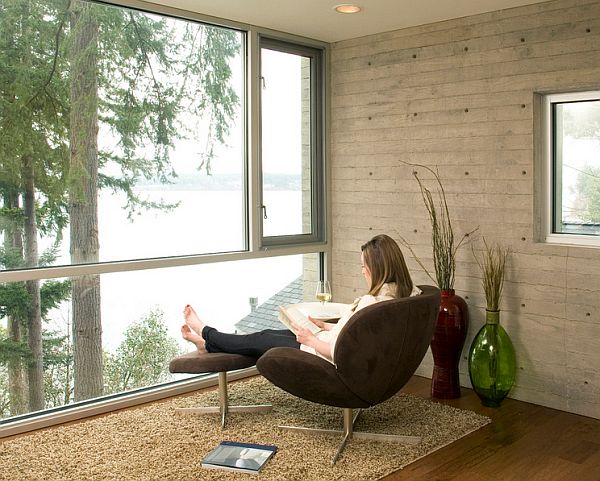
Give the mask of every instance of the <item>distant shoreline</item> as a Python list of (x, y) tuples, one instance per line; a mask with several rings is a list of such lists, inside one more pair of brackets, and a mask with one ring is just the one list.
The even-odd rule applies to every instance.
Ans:
[[(207, 191), (230, 191), (241, 190), (243, 185), (243, 178), (237, 174), (220, 174), (210, 175), (193, 173), (195, 174), (182, 174), (178, 176), (166, 183), (158, 182), (154, 179), (137, 181), (134, 189), (146, 191), (155, 191), (159, 190), (166, 191), (176, 190), (181, 191), (194, 191), (198, 190)], [(263, 178), (264, 190), (275, 191), (300, 191), (302, 186), (302, 179), (300, 174), (265, 174)]]

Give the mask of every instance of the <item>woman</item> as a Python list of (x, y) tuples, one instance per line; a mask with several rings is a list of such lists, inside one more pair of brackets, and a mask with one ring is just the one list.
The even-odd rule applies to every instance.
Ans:
[(265, 330), (250, 334), (241, 335), (222, 333), (211, 327), (205, 325), (199, 318), (191, 306), (187, 305), (184, 310), (185, 323), (181, 329), (183, 338), (195, 344), (199, 351), (234, 353), (258, 357), (272, 347), (289, 347), (298, 348), (320, 356), (333, 363), (336, 341), (339, 333), (355, 312), (369, 305), (386, 300), (417, 295), (421, 293), (413, 284), (400, 248), (392, 238), (386, 235), (377, 235), (361, 247), (361, 256), (362, 272), (369, 287), (368, 293), (356, 299), (347, 313), (334, 325), (309, 317), (310, 320), (322, 330), (314, 334), (307, 329), (293, 325), (294, 332), (286, 329), (280, 330)]

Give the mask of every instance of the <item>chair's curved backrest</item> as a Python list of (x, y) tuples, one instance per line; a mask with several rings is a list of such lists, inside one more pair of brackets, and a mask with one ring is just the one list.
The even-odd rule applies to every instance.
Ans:
[(382, 402), (396, 393), (414, 373), (425, 355), (434, 332), (440, 304), (440, 291), (436, 287), (419, 286), (424, 292), (418, 296), (381, 302), (360, 310), (354, 314), (339, 334), (334, 355), (335, 366), (322, 358), (295, 348), (285, 347), (272, 348), (259, 358), (256, 365), (261, 374), (277, 386), (296, 396), (318, 403), (347, 408), (365, 408)]
[(334, 360), (339, 379), (356, 395), (371, 406), (384, 401), (396, 393), (414, 373), (424, 357), (434, 333), (440, 302), (440, 290), (432, 286), (419, 286), (423, 291), (421, 295), (381, 302), (367, 307), (355, 313), (340, 333), (337, 340)]

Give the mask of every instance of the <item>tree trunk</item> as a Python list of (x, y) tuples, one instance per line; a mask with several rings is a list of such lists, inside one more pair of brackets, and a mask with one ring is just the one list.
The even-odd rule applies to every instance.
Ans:
[[(98, 26), (91, 13), (90, 5), (79, 0), (73, 0), (71, 7), (72, 46), (70, 52), (71, 72), (71, 95), (70, 134), (71, 158), (69, 177), (70, 251), (72, 264), (91, 263), (98, 262), (99, 257), (97, 197), (98, 167), (97, 140), (98, 130), (98, 111), (97, 48)], [(72, 278), (72, 320), (74, 360), (74, 397), (75, 401), (101, 396), (103, 391), (103, 379), (100, 298), (100, 278), (97, 274)]]
[[(9, 399), (10, 411), (11, 417), (29, 412), (27, 392), (22, 359), (18, 357), (11, 358), (7, 361)], [(14, 342), (20, 342), (22, 338), (20, 321), (12, 316), (8, 316), (8, 338)]]
[[(15, 416), (29, 412), (27, 389), (25, 380), (23, 360), (18, 355), (7, 360), (9, 401), (10, 407), (10, 415)], [(13, 252), (22, 258), (23, 253), (22, 230), (17, 222), (12, 222), (5, 228), (4, 237), (4, 247), (7, 252)], [(17, 344), (23, 341), (21, 320), (10, 312), (7, 317), (8, 338)], [(4, 195), (4, 206), (13, 209), (19, 208), (19, 198), (17, 193)]]
[[(31, 412), (44, 409), (44, 387), (43, 364), (41, 304), (39, 280), (26, 281), (26, 289), (30, 297), (29, 309), (27, 319), (27, 326), (28, 344), (31, 356), (28, 366), (29, 407)], [(22, 174), (24, 191), (24, 200), (23, 204), (24, 210), (25, 266), (31, 268), (38, 267), (38, 251), (35, 194), (34, 185), (34, 170), (33, 159), (27, 155), (23, 159), (23, 170)]]

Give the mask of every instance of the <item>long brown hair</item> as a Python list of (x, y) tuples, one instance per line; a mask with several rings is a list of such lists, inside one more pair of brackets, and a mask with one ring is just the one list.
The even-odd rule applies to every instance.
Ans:
[(413, 283), (402, 253), (399, 246), (392, 238), (384, 234), (373, 237), (370, 241), (361, 246), (364, 262), (369, 269), (371, 274), (371, 285), (368, 294), (373, 295), (377, 295), (384, 283), (396, 282), (396, 297), (409, 297), (413, 288)]

